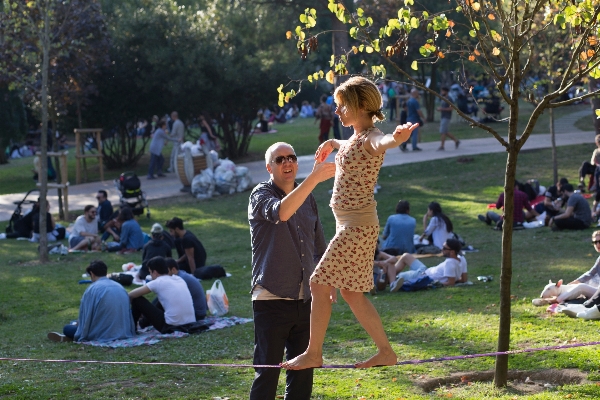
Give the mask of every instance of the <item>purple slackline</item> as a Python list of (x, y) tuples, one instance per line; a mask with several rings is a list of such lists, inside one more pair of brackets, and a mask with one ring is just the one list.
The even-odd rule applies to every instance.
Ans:
[[(197, 363), (180, 363), (158, 362), (111, 361), (85, 360), (66, 360), (17, 358), (0, 357), (0, 361), (31, 362), (62, 363), (106, 364), (109, 365), (154, 365), (167, 366), (190, 367), (218, 367), (241, 368), (281, 368), (281, 365), (262, 365), (240, 364), (219, 364)], [(586, 343), (582, 343), (517, 350), (466, 355), (439, 357), (433, 357), (428, 359), (400, 361), (394, 365), (422, 364), (432, 362), (446, 361), (506, 355), (544, 351), (599, 345), (600, 342), (590, 342)], [(324, 365), (318, 368), (329, 369), (334, 369), (357, 368), (352, 364), (346, 364), (344, 365)]]

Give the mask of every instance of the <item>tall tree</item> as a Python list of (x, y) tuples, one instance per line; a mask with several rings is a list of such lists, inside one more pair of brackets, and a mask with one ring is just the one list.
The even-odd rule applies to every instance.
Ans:
[[(351, 14), (334, 0), (330, 0), (329, 8), (347, 26), (349, 35), (356, 41), (348, 53), (332, 60), (331, 70), (309, 75), (308, 80), (313, 81), (323, 76), (332, 83), (338, 74), (348, 74), (352, 64), (348, 62), (349, 58), (358, 57), (363, 65), (371, 68), (366, 72), (375, 78), (386, 76), (386, 66), (391, 68), (413, 85), (441, 99), (435, 88), (426, 87), (412, 76), (412, 72), (396, 63), (391, 56), (414, 46), (418, 47), (421, 58), (411, 62), (410, 69), (417, 71), (420, 63), (434, 63), (448, 57), (468, 69), (476, 64), (494, 81), (496, 88), (507, 105), (509, 113), (505, 139), (495, 128), (470, 118), (453, 105), (456, 112), (473, 126), (485, 130), (506, 149), (507, 157), (504, 179), (505, 210), (503, 227), (500, 290), (500, 321), (497, 347), (498, 351), (508, 351), (510, 347), (510, 330), (511, 308), (510, 288), (512, 276), (512, 239), (514, 208), (514, 183), (519, 152), (531, 134), (541, 114), (546, 110), (570, 104), (598, 94), (598, 90), (570, 99), (562, 99), (569, 89), (586, 77), (600, 78), (600, 61), (598, 40), (600, 3), (595, 0), (564, 1), (560, 0), (516, 0), (508, 2), (481, 0), (457, 0), (448, 2), (449, 8), (442, 12), (432, 12), (414, 8), (414, 0), (404, 0), (404, 6), (395, 11), (384, 24), (377, 26), (361, 7)], [(534, 102), (535, 107), (523, 131), (518, 131), (519, 100), (529, 100), (522, 86), (532, 69), (532, 64), (540, 51), (537, 37), (548, 30), (553, 30), (563, 43), (572, 43), (559, 83)], [(302, 25), (287, 34), (295, 36), (298, 49), (309, 46), (314, 36), (311, 30), (315, 26), (316, 10), (306, 10), (301, 19)], [(508, 355), (503, 355), (496, 358), (495, 385), (501, 387), (506, 385), (508, 374)], [(280, 105), (291, 98), (297, 93), (282, 86), (278, 88)], [(427, 29), (428, 37), (421, 41), (412, 41), (413, 32), (423, 26)], [(552, 19), (541, 18), (553, 10)], [(535, 23), (540, 20), (548, 21), (544, 23)], [(468, 35), (456, 34), (462, 31)]]

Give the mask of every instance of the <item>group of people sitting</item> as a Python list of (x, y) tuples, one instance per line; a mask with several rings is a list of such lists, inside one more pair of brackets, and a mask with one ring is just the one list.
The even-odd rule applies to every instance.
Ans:
[[(105, 342), (130, 338), (136, 336), (136, 329), (152, 326), (161, 333), (165, 333), (181, 329), (205, 318), (207, 309), (205, 293), (198, 279), (180, 269), (177, 260), (156, 256), (147, 261), (146, 265), (152, 278), (150, 282), (128, 293), (123, 286), (107, 277), (108, 266), (101, 260), (92, 261), (85, 270), (91, 278), (92, 284), (86, 289), (81, 300), (78, 320), (64, 327), (62, 332), (49, 332), (48, 339), (59, 342), (69, 341), (84, 342), (94, 341)], [(156, 299), (151, 302), (143, 296), (152, 292), (156, 294)]]
[[(405, 283), (410, 285), (427, 278), (428, 282), (438, 282), (444, 286), (452, 286), (458, 283), (466, 283), (468, 279), (466, 259), (463, 254), (461, 242), (454, 235), (452, 222), (442, 211), (441, 204), (432, 201), (423, 217), (423, 232), (419, 237), (415, 236), (416, 220), (410, 214), (410, 205), (408, 201), (400, 200), (396, 206), (396, 213), (388, 218), (383, 232), (381, 250), (376, 250), (374, 263), (376, 272), (376, 290), (383, 290), (389, 282), (391, 292), (397, 292)], [(425, 246), (424, 239), (433, 247), (432, 252), (436, 254), (441, 253), (446, 258), (443, 262), (436, 266), (428, 268), (416, 256), (417, 249)]]
[[(524, 229), (524, 223), (541, 218), (546, 226), (550, 227), (553, 231), (562, 230), (580, 230), (589, 228), (593, 221), (593, 214), (588, 202), (579, 191), (575, 190), (565, 177), (545, 191), (543, 200), (532, 206), (531, 197), (535, 197), (536, 193), (530, 197), (523, 189), (524, 185), (517, 181), (515, 183), (513, 205), (514, 203), (513, 229)], [(488, 211), (485, 215), (478, 215), (479, 220), (489, 225), (495, 224), (494, 229), (501, 230), (504, 222), (504, 217), (492, 211)], [(501, 193), (495, 205), (496, 209), (504, 208), (504, 193)]]

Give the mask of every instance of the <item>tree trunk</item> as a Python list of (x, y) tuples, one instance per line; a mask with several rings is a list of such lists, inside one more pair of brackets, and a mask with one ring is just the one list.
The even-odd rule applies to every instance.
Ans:
[(549, 108), (549, 123), (551, 138), (552, 157), (553, 175), (553, 183), (558, 182), (557, 149), (556, 147), (555, 128), (553, 110), (553, 108)]
[(40, 170), (38, 178), (40, 183), (39, 222), (40, 245), (39, 250), (40, 262), (44, 263), (48, 262), (47, 235), (46, 217), (47, 209), (47, 177), (48, 179), (47, 146), (48, 112), (48, 98), (47, 94), (49, 61), (49, 49), (50, 45), (49, 40), (49, 2), (46, 1), (43, 8), (45, 12), (44, 19), (44, 25), (42, 39), (42, 50), (43, 54), (42, 63), (42, 86), (41, 91), (42, 113), (42, 122), (40, 142), (41, 149), (40, 162)]
[[(600, 108), (600, 96), (595, 96), (591, 98), (592, 115), (595, 133), (596, 135), (600, 134), (600, 120), (593, 111)], [(600, 80), (594, 79), (590, 77), (589, 80), (589, 91), (595, 91), (599, 84), (600, 84)]]

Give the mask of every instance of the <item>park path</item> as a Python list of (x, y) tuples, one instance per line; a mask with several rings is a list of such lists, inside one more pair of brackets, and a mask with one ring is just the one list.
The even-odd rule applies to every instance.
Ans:
[[(458, 149), (454, 149), (453, 142), (449, 142), (445, 151), (436, 151), (439, 146), (439, 142), (428, 142), (418, 145), (424, 150), (420, 152), (402, 152), (398, 149), (387, 151), (383, 166), (389, 166), (428, 161), (447, 158), (470, 156), (480, 154), (504, 152), (504, 148), (492, 137), (487, 138), (471, 139), (462, 140)], [(594, 131), (583, 131), (575, 127), (575, 122), (583, 117), (592, 115), (592, 111), (588, 109), (569, 114), (555, 121), (556, 141), (557, 146), (563, 146), (588, 143), (593, 146), (594, 140)], [(109, 199), (114, 204), (118, 204), (119, 200), (118, 193), (114, 186), (113, 181), (104, 181), (69, 186), (69, 210), (81, 210), (88, 204), (96, 204), (95, 195), (98, 190), (103, 189), (109, 193)], [(151, 206), (153, 200), (181, 196), (190, 196), (190, 194), (181, 192), (182, 185), (176, 175), (172, 173), (163, 178), (151, 180), (141, 177), (142, 187)], [(24, 193), (0, 195), (0, 221), (8, 221), (15, 210), (14, 201), (23, 200)], [(240, 164), (249, 168), (250, 174), (254, 183), (266, 180), (269, 176), (266, 170), (264, 160)], [(551, 148), (550, 134), (536, 134), (530, 136), (523, 148), (525, 150)], [(313, 155), (299, 156), (299, 165), (298, 178), (303, 180), (310, 172), (313, 165)], [(50, 189), (48, 193), (52, 213), (58, 213), (56, 189)], [(331, 155), (329, 161), (334, 161)]]

